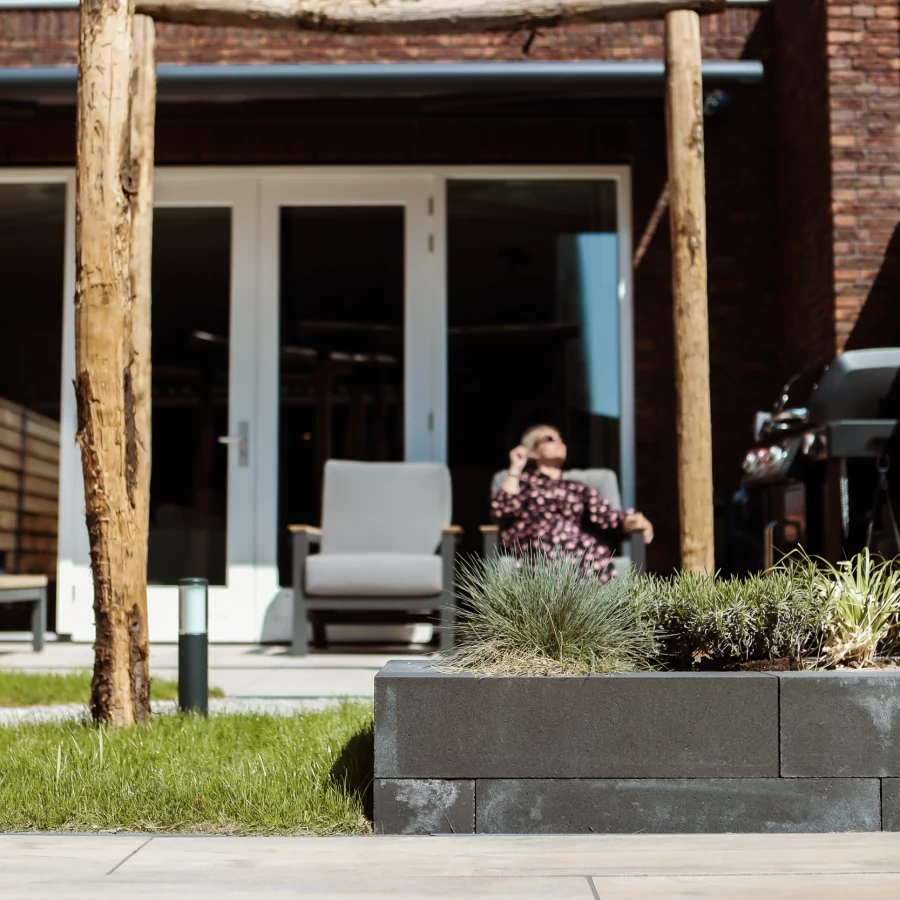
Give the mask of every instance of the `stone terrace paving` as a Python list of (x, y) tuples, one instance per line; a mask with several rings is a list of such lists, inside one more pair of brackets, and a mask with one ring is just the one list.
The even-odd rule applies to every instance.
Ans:
[[(331, 651), (300, 657), (289, 656), (284, 646), (234, 645), (213, 645), (209, 649), (209, 683), (226, 693), (225, 701), (210, 701), (212, 710), (240, 711), (253, 710), (290, 713), (304, 709), (314, 709), (343, 698), (372, 700), (375, 675), (389, 659), (401, 657), (411, 659), (423, 657), (401, 650), (377, 652)], [(93, 649), (88, 644), (49, 643), (41, 653), (34, 653), (28, 643), (0, 642), (0, 670), (16, 670), (40, 672), (89, 671), (93, 666)], [(151, 670), (154, 677), (177, 680), (177, 644), (151, 646)], [(81, 715), (82, 707), (72, 706), (55, 709), (0, 710), (0, 723), (23, 718), (73, 716)], [(167, 709), (166, 704), (159, 703), (157, 709)]]
[(275, 838), (36, 835), (0, 835), (0, 867), (3, 898), (84, 898), (143, 897), (189, 898), (289, 897), (344, 898), (551, 898), (555, 900), (722, 898), (737, 900), (762, 898), (895, 898), (900, 896), (900, 834), (837, 835), (642, 835), (563, 837), (498, 836)]

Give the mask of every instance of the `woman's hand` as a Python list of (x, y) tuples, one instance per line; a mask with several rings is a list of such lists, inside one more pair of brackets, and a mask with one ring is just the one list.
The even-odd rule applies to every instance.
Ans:
[(509, 454), (510, 462), (510, 474), (516, 477), (522, 473), (528, 461), (529, 453), (527, 449), (523, 446), (518, 446), (512, 449)]
[(645, 543), (650, 544), (654, 536), (654, 530), (652, 525), (648, 519), (641, 513), (627, 514), (624, 520), (623, 527), (624, 533), (629, 534), (638, 531), (643, 532)]
[(524, 469), (529, 457), (528, 450), (523, 446), (519, 446), (511, 450), (509, 455), (510, 461), (510, 468), (501, 485), (501, 490), (506, 493), (512, 495), (517, 495), (520, 491), (520, 485), (519, 478)]

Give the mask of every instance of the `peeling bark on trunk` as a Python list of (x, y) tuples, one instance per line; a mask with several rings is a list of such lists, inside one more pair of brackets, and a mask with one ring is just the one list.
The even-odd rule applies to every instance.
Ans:
[(77, 123), (76, 298), (76, 391), (79, 425), (78, 437), (84, 473), (86, 515), (92, 559), (96, 636), (91, 705), (94, 720), (116, 726), (145, 721), (150, 714), (146, 606), (146, 532), (140, 483), (142, 460), (139, 431), (143, 426), (135, 396), (146, 387), (133, 339), (134, 317), (130, 244), (133, 239), (133, 207), (142, 177), (131, 155), (133, 4), (124, 0), (81, 0)]
[(707, 279), (703, 109), (699, 17), (692, 11), (677, 11), (666, 16), (666, 113), (670, 199), (670, 221), (677, 405), (677, 441), (682, 567), (691, 571), (713, 571), (714, 565), (713, 488)]
[(725, 0), (466, 0), (287, 0), (137, 0), (137, 10), (160, 21), (197, 25), (287, 29), (354, 34), (448, 34), (478, 31), (510, 31), (598, 22), (661, 18), (674, 9), (690, 9), (705, 13), (722, 11)]

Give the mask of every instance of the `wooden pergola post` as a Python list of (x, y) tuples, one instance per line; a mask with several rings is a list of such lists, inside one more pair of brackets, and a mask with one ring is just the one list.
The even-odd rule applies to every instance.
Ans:
[[(75, 305), (76, 361), (75, 386), (93, 576), (96, 635), (91, 707), (95, 720), (114, 725), (145, 721), (150, 715), (146, 598), (147, 494), (149, 490), (149, 459), (144, 457), (149, 369), (149, 307), (149, 258), (150, 180), (152, 176), (152, 115), (140, 106), (152, 101), (153, 60), (141, 59), (153, 43), (146, 25), (138, 25), (138, 54), (132, 55), (134, 18), (131, 3), (118, 0), (81, 0), (77, 124), (76, 252), (77, 274)], [(132, 153), (132, 127), (146, 133), (136, 158)]]
[(677, 404), (677, 454), (682, 568), (691, 571), (713, 571), (714, 562), (712, 451), (707, 280), (703, 109), (699, 15), (690, 9), (668, 12), (665, 21), (667, 151), (670, 192), (670, 226)]

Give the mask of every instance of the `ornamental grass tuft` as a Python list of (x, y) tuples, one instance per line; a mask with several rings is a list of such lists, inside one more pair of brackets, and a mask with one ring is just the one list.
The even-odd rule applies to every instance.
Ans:
[(822, 667), (843, 667), (860, 668), (874, 666), (877, 653), (888, 654), (896, 650), (900, 635), (900, 571), (895, 560), (887, 560), (874, 556), (865, 549), (854, 557), (835, 565), (823, 560), (807, 562), (817, 573), (815, 591), (826, 603), (827, 617), (824, 638), (817, 664)]
[(549, 556), (539, 552), (529, 552), (518, 564), (508, 555), (461, 563), (457, 576), (456, 648), (438, 657), (437, 666), (447, 671), (467, 670), (487, 675), (589, 675), (651, 669), (658, 643), (655, 628), (643, 614), (631, 579), (625, 575), (603, 585), (595, 575), (581, 571), (577, 559)]

